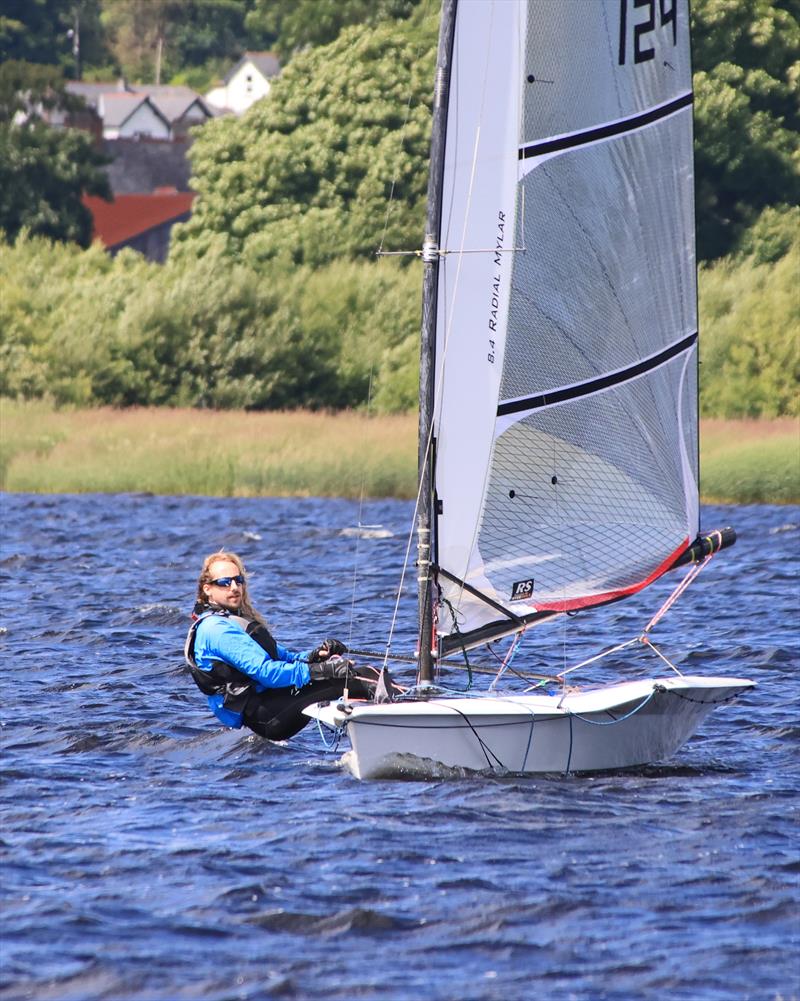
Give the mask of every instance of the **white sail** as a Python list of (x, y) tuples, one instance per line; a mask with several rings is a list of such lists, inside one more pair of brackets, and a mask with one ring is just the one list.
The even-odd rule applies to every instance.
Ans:
[(447, 128), (439, 284), (435, 420), (438, 582), (444, 600), (438, 614), (438, 633), (486, 638), (546, 614), (603, 603), (638, 590), (666, 570), (697, 533), (696, 309), (691, 94), (687, 0), (635, 4), (632, 0), (466, 0), (458, 5)]

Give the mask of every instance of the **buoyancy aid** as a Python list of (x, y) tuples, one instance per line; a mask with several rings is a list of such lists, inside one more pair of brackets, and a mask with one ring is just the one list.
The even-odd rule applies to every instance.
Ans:
[(222, 660), (213, 660), (211, 671), (198, 668), (194, 654), (196, 631), (201, 621), (212, 615), (223, 616), (240, 626), (274, 661), (279, 659), (276, 642), (265, 625), (259, 621), (236, 615), (226, 609), (213, 607), (197, 602), (192, 615), (193, 621), (188, 632), (184, 652), (187, 665), (198, 688), (206, 695), (223, 694), (223, 707), (238, 714), (243, 712), (251, 695), (255, 692), (255, 682), (253, 678)]

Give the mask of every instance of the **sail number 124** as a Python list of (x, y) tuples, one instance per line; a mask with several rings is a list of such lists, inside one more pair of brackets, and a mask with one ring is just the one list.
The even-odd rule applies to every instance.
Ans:
[(620, 17), (619, 36), (619, 64), (624, 65), (631, 55), (635, 64), (652, 60), (655, 56), (655, 41), (668, 41), (670, 32), (673, 47), (677, 40), (677, 14), (676, 7), (678, 0), (619, 0)]

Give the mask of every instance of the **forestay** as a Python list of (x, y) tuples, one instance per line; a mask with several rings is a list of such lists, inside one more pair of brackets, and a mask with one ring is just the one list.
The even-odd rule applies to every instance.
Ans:
[(437, 627), (446, 649), (507, 633), (528, 620), (611, 601), (646, 586), (669, 567), (698, 532), (695, 250), (694, 246), (691, 79), (687, 0), (520, 0), (475, 0), (458, 4), (446, 141), (436, 344), (435, 485), (439, 507), (435, 537), (441, 596)]

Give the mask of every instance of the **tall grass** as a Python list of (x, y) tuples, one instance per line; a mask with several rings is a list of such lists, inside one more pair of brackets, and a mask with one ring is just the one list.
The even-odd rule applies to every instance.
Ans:
[(701, 421), (701, 493), (706, 502), (751, 504), (756, 503), (800, 503), (800, 421), (790, 418), (771, 420), (729, 420), (709, 418)]
[[(15, 402), (0, 399), (0, 488), (10, 491), (51, 493), (98, 492), (141, 492), (229, 496), (376, 496), (413, 497), (416, 492), (416, 415), (370, 417), (352, 412), (325, 414), (298, 411), (257, 413), (157, 408), (57, 410), (41, 401)], [(704, 500), (734, 503), (800, 503), (800, 421), (785, 418), (770, 421), (704, 419), (701, 423), (701, 492)]]
[(234, 496), (360, 496), (414, 496), (416, 489), (416, 418), (409, 416), (384, 416), (373, 418), (349, 412), (334, 414), (184, 410), (159, 408), (56, 410), (39, 401), (19, 402), (0, 401), (0, 484), (5, 490), (24, 492), (140, 492)]

